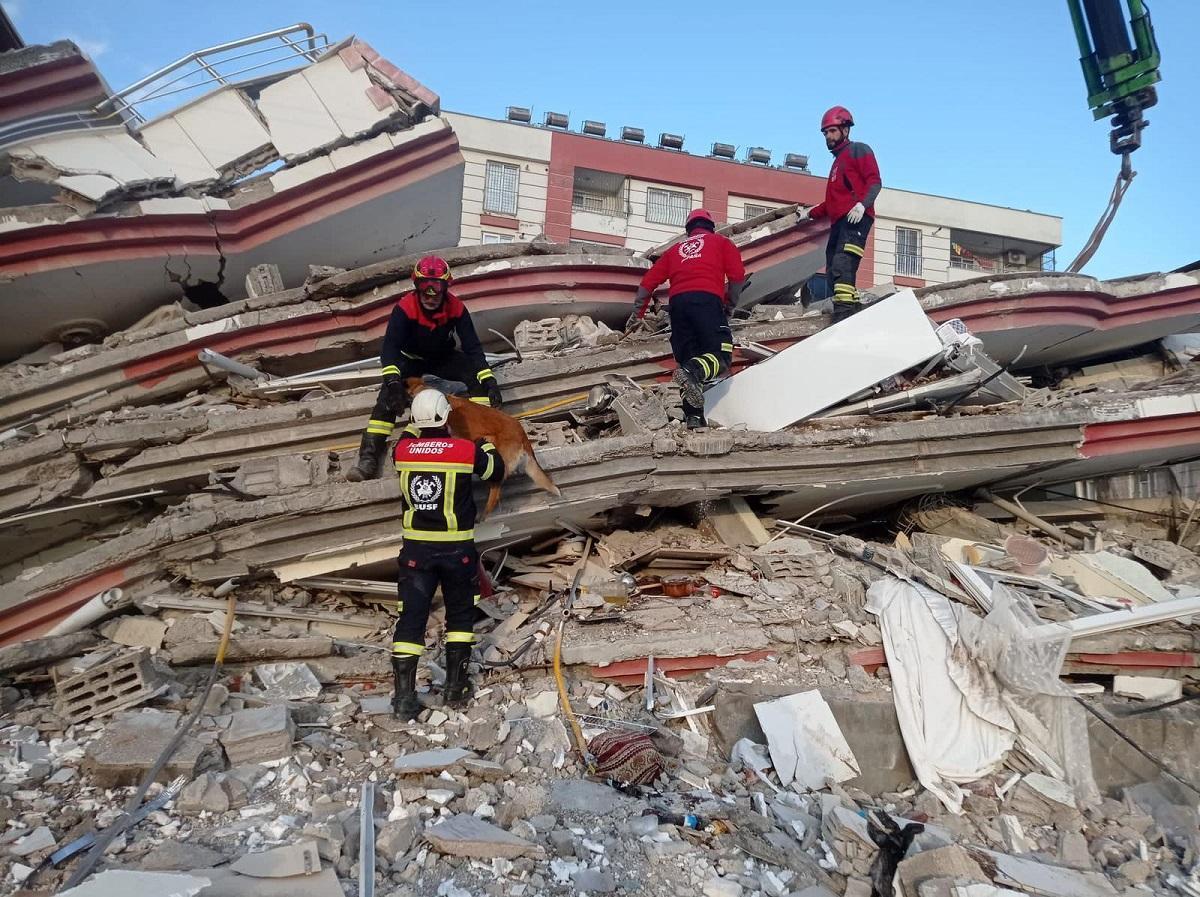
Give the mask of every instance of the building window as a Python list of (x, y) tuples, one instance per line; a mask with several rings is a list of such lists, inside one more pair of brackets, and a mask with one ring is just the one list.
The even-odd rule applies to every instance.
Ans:
[(922, 263), (921, 230), (913, 228), (896, 227), (895, 232), (895, 272), (899, 275), (913, 277), (922, 277)]
[(752, 204), (748, 203), (744, 205), (744, 219), (747, 220), (757, 217), (773, 210), (771, 206)]
[(572, 202), (572, 211), (577, 212), (584, 212), (624, 218), (629, 215), (629, 183), (627, 178), (621, 174), (596, 170), (577, 168), (574, 174)]
[(517, 199), (519, 176), (519, 165), (488, 160), (486, 164), (485, 177), (484, 202), (483, 207), (485, 212), (510, 216), (515, 216), (517, 212)]
[(497, 233), (483, 232), (481, 238), (481, 245), (515, 242), (516, 238), (510, 234), (501, 234)]
[(691, 194), (687, 193), (653, 188), (647, 188), (647, 199), (646, 218), (647, 222), (682, 227), (690, 210), (692, 199)]

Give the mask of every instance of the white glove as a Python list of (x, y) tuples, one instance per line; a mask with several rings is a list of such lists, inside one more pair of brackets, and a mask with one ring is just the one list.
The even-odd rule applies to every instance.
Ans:
[(802, 224), (806, 223), (811, 220), (809, 207), (800, 207), (796, 214), (796, 224)]
[(856, 224), (860, 222), (865, 213), (865, 209), (861, 202), (855, 204), (846, 216), (846, 220), (852, 224)]

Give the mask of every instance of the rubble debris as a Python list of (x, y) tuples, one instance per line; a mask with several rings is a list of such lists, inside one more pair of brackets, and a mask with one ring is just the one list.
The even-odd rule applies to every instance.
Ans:
[(59, 713), (69, 718), (82, 722), (146, 702), (165, 691), (168, 686), (168, 677), (154, 663), (149, 653), (144, 650), (129, 651), (109, 650), (89, 655), (63, 667), (53, 668)]
[(36, 639), (0, 646), (0, 675), (6, 676), (38, 668), (44, 669), (59, 661), (82, 654), (99, 644), (99, 638), (97, 634), (88, 630), (68, 634)]
[(1183, 682), (1177, 679), (1166, 679), (1148, 676), (1124, 676), (1118, 675), (1113, 678), (1113, 691), (1116, 695), (1144, 700), (1162, 702), (1178, 700), (1182, 696)]
[(288, 846), (257, 853), (247, 854), (229, 865), (230, 871), (243, 875), (259, 878), (269, 878), (273, 879), (312, 875), (320, 872), (322, 868), (315, 841), (302, 841)]
[(843, 782), (859, 775), (859, 766), (828, 705), (819, 692), (813, 690), (753, 705), (767, 739), (773, 764), (782, 785), (789, 786), (793, 780), (809, 790), (819, 790), (834, 782)]
[(237, 766), (280, 758), (289, 755), (295, 736), (295, 727), (288, 708), (279, 704), (260, 708), (243, 710), (234, 713), (228, 727), (219, 737), (231, 765)]
[(210, 879), (197, 875), (188, 875), (160, 872), (147, 872), (109, 869), (101, 872), (85, 883), (60, 893), (72, 897), (128, 897), (130, 893), (150, 897), (194, 897), (211, 884)]
[(423, 837), (439, 852), (453, 856), (480, 858), (506, 858), (511, 859), (522, 856), (536, 855), (538, 851), (533, 844), (470, 814), (457, 814), (423, 831)]
[(397, 757), (393, 763), (393, 768), (399, 775), (413, 775), (437, 772), (450, 768), (466, 760), (475, 756), (472, 752), (461, 748), (448, 748), (418, 752)]
[(305, 663), (275, 663), (258, 665), (254, 669), (255, 676), (264, 689), (264, 694), (268, 699), (300, 700), (319, 696), (323, 686)]
[[(181, 715), (175, 711), (142, 710), (120, 712), (103, 728), (101, 736), (88, 742), (82, 765), (83, 771), (102, 787), (115, 787), (136, 784), (155, 763), (173, 737)], [(186, 735), (158, 776), (160, 782), (182, 775), (192, 779), (205, 747), (198, 740)]]

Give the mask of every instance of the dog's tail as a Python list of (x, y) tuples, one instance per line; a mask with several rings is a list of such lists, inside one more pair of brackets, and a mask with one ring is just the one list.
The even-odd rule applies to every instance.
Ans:
[(547, 473), (541, 468), (536, 459), (531, 453), (525, 453), (525, 472), (536, 485), (543, 490), (555, 496), (561, 496), (560, 490), (555, 484)]
[(491, 486), (486, 504), (484, 510), (479, 519), (481, 521), (487, 519), (498, 504), (501, 496), (502, 487), (502, 483), (496, 483)]

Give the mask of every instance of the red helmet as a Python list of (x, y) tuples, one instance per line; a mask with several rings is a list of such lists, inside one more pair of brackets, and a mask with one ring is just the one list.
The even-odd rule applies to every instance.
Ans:
[(827, 128), (834, 127), (849, 127), (854, 125), (853, 118), (849, 110), (842, 106), (834, 106), (827, 110), (822, 117), (820, 128), (822, 132)]
[(685, 230), (689, 229), (694, 222), (699, 221), (706, 221), (715, 228), (715, 221), (712, 215), (708, 210), (701, 208), (696, 208), (688, 216), (685, 222)]
[(452, 281), (452, 277), (448, 263), (440, 257), (431, 255), (421, 258), (415, 265), (412, 272), (412, 278), (415, 287), (418, 281), (442, 281), (448, 287)]

